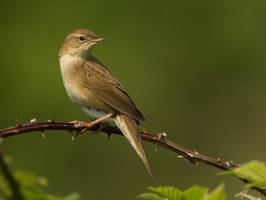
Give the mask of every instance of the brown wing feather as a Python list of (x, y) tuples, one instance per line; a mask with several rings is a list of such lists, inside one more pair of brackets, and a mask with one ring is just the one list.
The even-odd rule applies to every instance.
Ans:
[(145, 121), (145, 119), (141, 112), (137, 109), (131, 98), (129, 96), (123, 89), (121, 85), (115, 77), (109, 72), (107, 68), (106, 68), (94, 58), (94, 62), (90, 61), (86, 61), (83, 66), (84, 67), (88, 77), (85, 82), (85, 86), (92, 91), (94, 91), (95, 96), (96, 96), (109, 106), (116, 110), (129, 116), (137, 120)]

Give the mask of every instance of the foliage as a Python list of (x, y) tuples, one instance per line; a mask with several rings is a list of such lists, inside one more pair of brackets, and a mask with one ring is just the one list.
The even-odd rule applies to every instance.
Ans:
[[(214, 190), (210, 193), (208, 193), (208, 190), (209, 189), (197, 186), (194, 186), (184, 191), (182, 191), (173, 187), (160, 187), (156, 188), (150, 187), (149, 190), (155, 193), (145, 193), (140, 195), (140, 197), (152, 200), (224, 200), (226, 199), (225, 195), (223, 191), (223, 184)], [(222, 174), (232, 175), (237, 177), (246, 179), (251, 182), (245, 186), (249, 188), (255, 186), (262, 187), (266, 187), (266, 167), (264, 163), (256, 161), (252, 161), (248, 163), (241, 166), (230, 171), (224, 172)]]
[[(15, 179), (19, 182), (21, 191), (24, 198), (28, 200), (78, 200), (80, 199), (78, 194), (77, 193), (73, 193), (65, 197), (59, 197), (49, 194), (46, 193), (43, 189), (43, 187), (48, 185), (48, 181), (44, 178), (42, 177), (38, 177), (30, 173), (21, 171), (16, 171), (14, 174)], [(11, 194), (11, 190), (10, 192), (9, 186), (0, 173), (0, 188), (2, 192), (8, 196), (12, 195)], [(5, 198), (3, 198), (0, 194), (0, 200), (5, 200)]]
[(235, 176), (246, 179), (250, 181), (250, 184), (246, 184), (246, 187), (254, 187), (252, 186), (266, 187), (266, 167), (264, 163), (262, 162), (256, 161), (252, 161), (248, 163), (243, 165), (240, 167), (230, 171), (224, 172), (221, 174), (226, 174)]
[(203, 187), (195, 186), (192, 187), (184, 191), (178, 190), (177, 188), (171, 187), (160, 187), (156, 188), (150, 187), (149, 190), (156, 193), (145, 193), (140, 195), (141, 198), (144, 198), (152, 200), (226, 200), (225, 195), (223, 191), (223, 185), (219, 186), (215, 190), (210, 193), (208, 193), (208, 189)]
[[(161, 186), (156, 188), (154, 187), (149, 187), (150, 193), (145, 193), (140, 195), (141, 198), (153, 200), (226, 200), (224, 192), (224, 186), (222, 185), (210, 192), (208, 188), (200, 187), (195, 185), (188, 189), (184, 191), (178, 189), (173, 187), (165, 187)], [(58, 197), (47, 193), (42, 189), (48, 185), (48, 181), (42, 177), (38, 177), (30, 173), (22, 171), (16, 171), (14, 174), (15, 179), (19, 182), (21, 191), (24, 198), (28, 200), (79, 200), (80, 198), (77, 193), (73, 193), (65, 197)], [(264, 163), (256, 161), (252, 161), (246, 164), (245, 164), (240, 167), (230, 171), (221, 173), (224, 174), (231, 175), (246, 179), (250, 181), (250, 184), (247, 184), (246, 187), (254, 187), (252, 186), (266, 187), (266, 167)], [(8, 196), (11, 196), (11, 192), (8, 184), (2, 175), (0, 173), (0, 192)], [(6, 200), (0, 193), (0, 200)]]

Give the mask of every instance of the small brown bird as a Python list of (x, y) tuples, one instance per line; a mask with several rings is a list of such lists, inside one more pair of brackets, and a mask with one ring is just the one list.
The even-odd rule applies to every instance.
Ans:
[(90, 31), (82, 29), (79, 29), (69, 34), (61, 47), (59, 54), (59, 60), (64, 86), (71, 100), (77, 105), (86, 113), (91, 116), (98, 119), (88, 125), (91, 126), (104, 120), (109, 119), (113, 120), (117, 126), (128, 140), (143, 161), (150, 175), (154, 178), (154, 175), (146, 153), (142, 144), (142, 140), (138, 131), (138, 127), (139, 121), (145, 121), (144, 116), (136, 107), (129, 95), (124, 90), (120, 83), (118, 81), (103, 64), (91, 55), (91, 51), (98, 42), (106, 40), (103, 38), (98, 37)]

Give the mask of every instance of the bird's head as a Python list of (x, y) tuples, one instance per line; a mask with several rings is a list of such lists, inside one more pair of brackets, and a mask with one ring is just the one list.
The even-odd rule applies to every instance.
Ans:
[(70, 33), (65, 39), (65, 40), (61, 48), (59, 53), (59, 57), (63, 54), (77, 55), (83, 57), (85, 57), (89, 55), (93, 47), (99, 42), (106, 40), (106, 38), (102, 38), (97, 36), (92, 32), (88, 30), (83, 29), (79, 29), (75, 31)]

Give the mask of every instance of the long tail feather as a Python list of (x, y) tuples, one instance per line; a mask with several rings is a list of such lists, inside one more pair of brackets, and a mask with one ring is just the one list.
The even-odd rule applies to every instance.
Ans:
[(138, 126), (136, 120), (133, 119), (123, 114), (122, 114), (115, 116), (115, 122), (117, 126), (121, 131), (124, 135), (129, 141), (132, 146), (140, 157), (144, 163), (144, 166), (145, 164), (147, 170), (154, 180), (155, 178), (153, 171), (146, 153), (142, 144), (142, 140), (138, 131)]

